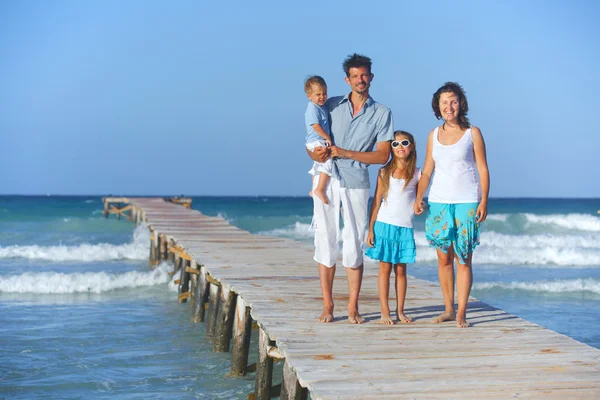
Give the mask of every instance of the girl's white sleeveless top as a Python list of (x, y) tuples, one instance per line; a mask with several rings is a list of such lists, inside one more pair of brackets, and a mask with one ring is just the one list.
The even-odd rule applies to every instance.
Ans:
[(413, 177), (405, 189), (405, 179), (397, 179), (390, 176), (390, 181), (389, 190), (386, 199), (382, 201), (376, 220), (380, 222), (402, 227), (413, 228), (413, 221), (414, 211), (413, 206), (416, 196), (416, 187), (421, 175), (421, 170), (416, 167)]
[(478, 178), (477, 177), (471, 128), (466, 131), (456, 144), (450, 145), (442, 145), (438, 139), (438, 127), (434, 131), (432, 155), (435, 164), (434, 169), (434, 173), (428, 199), (429, 202), (454, 204), (461, 203), (475, 203), (481, 201), (481, 192)]

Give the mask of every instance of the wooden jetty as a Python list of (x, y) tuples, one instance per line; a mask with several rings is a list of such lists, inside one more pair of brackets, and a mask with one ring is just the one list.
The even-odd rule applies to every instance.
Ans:
[(252, 321), (259, 325), (259, 355), (256, 367), (255, 399), (268, 399), (279, 394), (272, 387), (273, 359), (284, 359), (281, 399), (318, 399), (494, 399), (517, 398), (572, 399), (600, 399), (600, 350), (599, 350), (471, 298), (468, 307), (470, 329), (457, 329), (455, 323), (431, 324), (429, 320), (443, 310), (442, 296), (437, 284), (410, 277), (405, 311), (416, 320), (413, 324), (380, 325), (377, 289), (377, 267), (366, 266), (360, 299), (361, 313), (368, 321), (363, 325), (349, 325), (346, 320), (347, 284), (343, 269), (339, 267), (334, 286), (337, 319), (327, 325), (315, 321), (321, 310), (320, 287), (311, 247), (292, 240), (254, 235), (231, 225), (222, 218), (205, 216), (199, 212), (161, 199), (145, 198), (118, 198), (119, 202), (130, 210), (130, 218), (147, 225), (152, 232), (150, 258), (153, 265), (165, 259), (172, 261), (179, 276), (179, 302), (190, 304), (192, 322), (205, 322), (207, 335), (212, 338), (214, 351), (232, 351), (230, 377), (249, 373), (248, 355)]

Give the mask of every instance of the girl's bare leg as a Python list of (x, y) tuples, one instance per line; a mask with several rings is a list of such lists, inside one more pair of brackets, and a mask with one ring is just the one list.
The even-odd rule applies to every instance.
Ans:
[(326, 194), (326, 186), (329, 180), (329, 176), (321, 171), (319, 178), (318, 186), (314, 189), (313, 194), (319, 198), (324, 204), (328, 204), (328, 200)]
[(439, 323), (447, 321), (452, 321), (456, 319), (456, 314), (454, 308), (454, 267), (453, 263), (454, 255), (454, 251), (452, 247), (450, 247), (447, 254), (437, 248), (438, 266), (438, 275), (444, 299), (445, 307), (445, 311), (431, 321), (434, 323)]
[(397, 312), (397, 321), (404, 323), (409, 323), (414, 321), (404, 314), (404, 307), (407, 287), (406, 264), (400, 263), (394, 265), (396, 294), (397, 302), (396, 314)]
[(381, 306), (381, 324), (393, 325), (394, 323), (391, 318), (390, 314), (389, 303), (389, 286), (390, 278), (392, 267), (391, 263), (384, 262), (380, 262), (380, 266), (378, 278), (378, 287), (379, 295)]
[(472, 253), (470, 253), (467, 260), (465, 260), (465, 264), (461, 264), (457, 258), (457, 274), (456, 285), (458, 301), (458, 309), (456, 317), (457, 323), (457, 327), (462, 328), (470, 327), (466, 319), (466, 311), (473, 280), (472, 271)]

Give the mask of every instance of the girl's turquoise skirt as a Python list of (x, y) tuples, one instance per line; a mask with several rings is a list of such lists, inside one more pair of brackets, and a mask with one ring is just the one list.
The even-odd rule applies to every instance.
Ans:
[(370, 258), (377, 260), (394, 264), (403, 263), (414, 263), (416, 256), (416, 247), (414, 237), (414, 232), (413, 228), (409, 228), (392, 225), (378, 221), (374, 223), (374, 247), (369, 247), (365, 254)]

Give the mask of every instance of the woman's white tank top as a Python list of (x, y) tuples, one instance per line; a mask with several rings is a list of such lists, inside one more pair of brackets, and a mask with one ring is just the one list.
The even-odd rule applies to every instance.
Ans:
[(413, 228), (413, 223), (414, 211), (413, 207), (416, 197), (416, 187), (421, 175), (421, 170), (416, 167), (413, 177), (405, 189), (405, 179), (397, 179), (390, 176), (390, 183), (388, 193), (386, 199), (382, 201), (376, 220), (382, 222), (396, 226), (409, 228)]
[(477, 177), (471, 128), (469, 128), (455, 144), (449, 145), (444, 145), (439, 142), (438, 137), (439, 127), (434, 129), (432, 156), (435, 164), (433, 177), (428, 199), (429, 202), (454, 204), (461, 203), (475, 203), (481, 201), (481, 192), (478, 177)]

